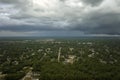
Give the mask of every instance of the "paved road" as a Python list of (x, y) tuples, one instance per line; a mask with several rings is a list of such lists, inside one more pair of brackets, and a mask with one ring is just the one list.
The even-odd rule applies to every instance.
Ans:
[(45, 52), (43, 56), (40, 60), (41, 62), (46, 55), (46, 53)]
[(58, 62), (60, 62), (61, 50), (63, 48), (60, 47), (58, 51)]
[(27, 80), (29, 77), (30, 80), (34, 80), (32, 78), (32, 71), (30, 70), (24, 77), (22, 80)]

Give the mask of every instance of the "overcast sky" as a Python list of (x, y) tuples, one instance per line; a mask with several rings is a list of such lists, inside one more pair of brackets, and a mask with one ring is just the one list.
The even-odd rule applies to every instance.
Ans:
[(84, 36), (88, 35), (103, 36), (119, 36), (120, 34), (120, 0), (0, 0), (0, 36)]

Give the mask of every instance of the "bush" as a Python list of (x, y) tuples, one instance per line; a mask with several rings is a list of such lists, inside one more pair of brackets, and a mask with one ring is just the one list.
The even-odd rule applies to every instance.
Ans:
[(25, 75), (25, 73), (21, 72), (23, 73), (18, 73), (14, 74), (16, 73), (12, 74), (8, 74), (5, 76), (5, 80), (18, 80), (24, 77)]

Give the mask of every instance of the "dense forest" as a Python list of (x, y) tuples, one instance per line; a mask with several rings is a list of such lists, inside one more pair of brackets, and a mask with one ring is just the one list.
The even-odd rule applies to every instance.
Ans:
[(55, 39), (51, 38), (53, 39), (25, 39), (21, 40), (17, 39), (13, 40), (0, 40), (0, 80), (120, 80), (120, 39), (108, 38), (94, 38), (74, 39)]

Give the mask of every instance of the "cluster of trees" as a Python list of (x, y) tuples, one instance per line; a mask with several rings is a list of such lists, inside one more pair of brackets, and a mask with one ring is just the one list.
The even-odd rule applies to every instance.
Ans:
[(83, 63), (85, 64), (81, 63), (82, 64), (78, 63), (75, 63), (71, 65), (72, 64), (66, 64), (66, 65), (61, 63), (51, 62), (53, 63), (49, 62), (48, 64), (48, 62), (42, 66), (41, 69), (41, 74), (40, 79), (43, 80), (119, 80), (120, 78), (119, 72), (120, 70), (118, 67), (111, 65), (103, 65), (99, 64), (93, 65), (91, 61), (91, 63)]
[(7, 80), (19, 80), (25, 76), (25, 73), (24, 72), (20, 72), (18, 73), (12, 73), (14, 74), (11, 73), (6, 75), (4, 79)]
[[(25, 75), (28, 71), (26, 68), (26, 70), (23, 68), (27, 67), (31, 67), (33, 68), (33, 72), (37, 72), (40, 73), (40, 76), (37, 76), (41, 79), (39, 80), (120, 80), (120, 57), (120, 44), (119, 46), (120, 42), (119, 39), (82, 39), (76, 39), (72, 40), (65, 40), (47, 41), (48, 42), (32, 40), (27, 42), (25, 41), (9, 41), (3, 42), (5, 41), (0, 41), (0, 72), (2, 72), (2, 74), (8, 74), (5, 76), (5, 80), (18, 80), (24, 77)], [(69, 58), (68, 57), (69, 55), (73, 55), (76, 56), (73, 64), (68, 63), (64, 63), (65, 60)], [(60, 62), (57, 62), (58, 52), (60, 47), (62, 48), (61, 51), (61, 53)]]

